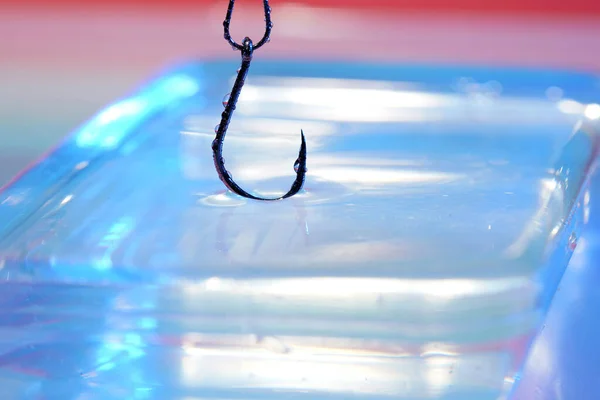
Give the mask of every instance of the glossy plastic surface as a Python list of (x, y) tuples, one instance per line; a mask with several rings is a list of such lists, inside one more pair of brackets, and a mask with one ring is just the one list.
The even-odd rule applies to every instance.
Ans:
[(301, 127), (308, 142), (308, 174), (304, 193), (277, 203), (253, 202), (227, 193), (215, 174), (210, 148), (225, 93), (230, 86), (236, 62), (192, 64), (163, 75), (147, 87), (101, 112), (37, 165), (0, 193), (0, 258), (3, 280), (0, 382), (15, 399), (110, 399), (353, 398), (496, 399), (509, 393), (528, 346), (563, 273), (586, 216), (586, 181), (596, 154), (600, 95), (596, 77), (563, 72), (420, 67), (416, 66), (270, 62), (255, 62), (225, 142), (226, 165), (241, 186), (264, 196), (282, 194), (291, 183)]

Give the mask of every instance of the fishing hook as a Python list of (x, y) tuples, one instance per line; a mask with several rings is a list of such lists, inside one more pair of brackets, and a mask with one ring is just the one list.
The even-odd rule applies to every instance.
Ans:
[(229, 190), (241, 196), (256, 200), (274, 201), (288, 198), (298, 193), (302, 188), (305, 180), (306, 168), (306, 144), (304, 134), (301, 129), (301, 144), (298, 157), (293, 165), (296, 173), (296, 178), (288, 192), (279, 198), (261, 198), (248, 193), (235, 183), (231, 175), (225, 167), (222, 152), (223, 144), (226, 133), (250, 67), (254, 51), (261, 47), (270, 40), (270, 36), (273, 25), (271, 21), (271, 9), (267, 0), (263, 0), (266, 28), (262, 38), (255, 46), (249, 37), (245, 37), (241, 45), (232, 39), (229, 30), (235, 0), (230, 0), (225, 19), (223, 23), (224, 29), (224, 38), (234, 49), (241, 52), (242, 61), (229, 97), (223, 103), (225, 108), (222, 114), (220, 123), (216, 129), (216, 136), (212, 143), (213, 159), (219, 178)]

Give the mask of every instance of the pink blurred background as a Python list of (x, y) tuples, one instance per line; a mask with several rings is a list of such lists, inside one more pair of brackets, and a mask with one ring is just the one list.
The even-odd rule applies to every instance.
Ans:
[[(114, 0), (92, 1), (58, 0), (54, 1), (16, 0), (11, 2), (0, 1), (0, 185), (104, 105), (125, 93), (165, 66), (188, 59), (205, 59), (228, 57), (237, 64), (237, 57), (222, 40), (222, 24), (227, 0)], [(351, 59), (445, 63), (470, 63), (492, 65), (545, 66), (600, 71), (600, 0), (510, 0), (502, 1), (468, 0), (304, 0), (298, 1), (272, 0), (274, 29), (271, 43), (261, 53), (261, 57), (305, 57), (321, 59)], [(262, 26), (260, 0), (238, 0), (231, 32), (237, 37), (261, 35)]]
[[(227, 4), (227, 0), (106, 0), (0, 1), (0, 186), (104, 105), (132, 89), (165, 66), (185, 60), (229, 57), (236, 66), (239, 56), (231, 51), (222, 38), (222, 22)], [(600, 0), (495, 0), (306, 0), (298, 1), (272, 0), (274, 27), (272, 42), (261, 51), (260, 57), (307, 57), (315, 59), (331, 59), (525, 66), (569, 68), (600, 73)], [(260, 35), (263, 29), (260, 0), (238, 0), (232, 28), (235, 37)]]

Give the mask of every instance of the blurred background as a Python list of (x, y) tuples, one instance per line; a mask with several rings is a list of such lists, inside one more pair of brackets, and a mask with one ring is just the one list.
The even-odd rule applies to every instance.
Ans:
[[(238, 63), (238, 54), (232, 52), (222, 39), (222, 22), (227, 4), (227, 0), (53, 0), (15, 0), (11, 2), (0, 1), (0, 185), (7, 182), (11, 177), (106, 104), (123, 95), (167, 66), (189, 59), (231, 58), (233, 63)], [(502, 1), (460, 0), (302, 0), (298, 1), (272, 0), (275, 27), (271, 43), (261, 51), (260, 57), (305, 57), (327, 59), (353, 59), (437, 63), (465, 63), (530, 66), (545, 66), (600, 71), (600, 55), (597, 45), (600, 39), (600, 2), (592, 0), (506, 0)], [(238, 0), (232, 28), (235, 37), (262, 35), (262, 17), (259, 0)]]
[[(52, 1), (18, 0), (8, 2), (0, 0), (0, 187), (106, 104), (124, 95), (168, 66), (191, 59), (230, 58), (233, 71), (239, 62), (239, 54), (231, 51), (222, 38), (222, 24), (228, 0), (56, 0)], [(593, 0), (398, 0), (272, 0), (274, 27), (272, 42), (258, 54), (262, 58), (304, 57), (314, 59), (370, 60), (377, 62), (441, 63), (564, 68), (600, 73), (600, 1)], [(551, 342), (559, 329), (572, 331), (575, 336), (561, 339), (571, 344), (565, 348), (569, 354), (590, 354), (588, 360), (597, 360), (598, 345), (590, 346), (599, 329), (577, 329), (586, 326), (585, 307), (597, 313), (598, 301), (597, 291), (598, 271), (591, 262), (586, 269), (580, 266), (591, 256), (581, 246), (564, 281), (582, 290), (574, 294), (564, 291), (557, 294), (558, 308), (562, 304), (563, 316), (572, 317), (570, 325), (551, 317), (539, 344), (533, 348), (529, 369), (534, 371), (517, 400), (566, 398), (584, 400), (584, 396), (558, 396), (567, 391), (569, 375), (561, 381), (556, 379), (550, 362), (539, 356), (546, 342)], [(238, 0), (231, 33), (237, 38), (262, 35), (263, 18), (259, 0)], [(596, 382), (598, 367), (590, 368), (575, 355), (573, 359), (557, 357), (571, 375), (571, 386), (582, 392), (591, 386), (572, 382)], [(595, 293), (596, 302), (584, 300), (583, 289)], [(540, 387), (548, 387), (547, 396), (542, 396)], [(600, 245), (596, 247), (593, 256), (600, 257)], [(591, 280), (584, 271), (595, 274)]]

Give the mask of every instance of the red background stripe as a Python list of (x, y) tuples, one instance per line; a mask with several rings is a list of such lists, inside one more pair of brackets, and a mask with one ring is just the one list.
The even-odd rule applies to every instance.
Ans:
[[(467, 11), (500, 14), (509, 13), (563, 14), (600, 15), (600, 0), (459, 0), (293, 0), (297, 4), (319, 7), (332, 7), (362, 9), (381, 9), (403, 11), (426, 11), (430, 12), (445, 11)], [(185, 8), (189, 7), (196, 8), (204, 4), (224, 3), (226, 0), (54, 0), (50, 3), (46, 0), (0, 0), (0, 6), (11, 4), (21, 8), (26, 7), (57, 8), (55, 7), (87, 8), (96, 6), (119, 7), (125, 6), (146, 8), (151, 7)], [(249, 4), (258, 2), (260, 0), (238, 0), (239, 3)], [(272, 4), (292, 1), (286, 0), (274, 0)]]

